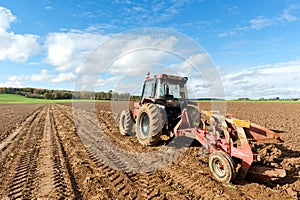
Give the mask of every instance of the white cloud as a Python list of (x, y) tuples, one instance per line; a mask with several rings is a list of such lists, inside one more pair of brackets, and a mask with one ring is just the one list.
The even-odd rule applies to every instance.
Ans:
[[(134, 75), (140, 75), (139, 70), (142, 65), (150, 63), (160, 63), (169, 53), (164, 50), (167, 49), (173, 49), (173, 47), (177, 42), (177, 38), (170, 36), (162, 37), (139, 35), (126, 34), (122, 37), (118, 37), (108, 40), (106, 43), (91, 54), (89, 58), (82, 68), (80, 73), (96, 73), (100, 74), (105, 71), (110, 73), (114, 75), (118, 75), (123, 74), (130, 72)], [(106, 70), (107, 66), (109, 68)]]
[(287, 10), (285, 10), (281, 16), (279, 16), (281, 17), (277, 19), (290, 22), (294, 21), (297, 21), (298, 19), (298, 18), (290, 14), (291, 13)]
[(18, 81), (9, 81), (5, 82), (0, 82), (0, 87), (10, 87), (19, 88), (26, 87), (22, 82)]
[(69, 69), (74, 69), (79, 67), (84, 61), (89, 54), (99, 45), (108, 38), (108, 36), (76, 30), (72, 30), (68, 32), (56, 33), (51, 33), (47, 35), (46, 39), (45, 46), (47, 50), (47, 55), (46, 62), (56, 67), (58, 71), (65, 71)]
[(219, 36), (220, 38), (234, 36), (238, 34), (247, 30), (261, 30), (268, 27), (275, 26), (281, 24), (291, 23), (292, 22), (300, 20), (294, 15), (293, 14), (294, 11), (300, 9), (300, 4), (294, 4), (283, 10), (282, 11), (279, 15), (271, 17), (263, 16), (258, 16), (254, 18), (249, 20), (248, 25), (244, 26), (239, 26), (235, 28), (232, 30), (218, 34), (218, 38)]
[(54, 83), (65, 82), (71, 82), (75, 80), (76, 79), (76, 75), (70, 72), (71, 73), (61, 73), (57, 75), (59, 76), (57, 76), (50, 81)]
[(227, 32), (226, 32), (218, 34), (218, 37), (223, 38), (223, 37), (227, 37), (236, 35), (236, 31), (229, 31)]
[(10, 23), (16, 20), (16, 18), (11, 12), (9, 9), (2, 7), (0, 7), (0, 32), (4, 32), (10, 27)]
[(45, 10), (52, 10), (55, 9), (51, 6), (47, 6), (46, 5)]
[[(11, 87), (15, 86), (22, 87), (26, 85), (25, 83), (32, 82), (49, 82), (54, 83), (71, 82), (75, 80), (77, 75), (71, 72), (66, 73), (62, 73), (56, 74), (58, 73), (52, 73), (45, 69), (42, 69), (40, 73), (35, 74), (21, 75), (15, 76), (17, 75), (11, 76), (9, 77), (5, 83), (0, 83), (3, 85), (7, 85), (2, 87), (4, 87), (8, 86)], [(12, 83), (12, 86), (9, 86), (9, 83)]]
[(214, 98), (225, 98), (224, 95), (223, 85), (218, 70), (210, 58), (209, 54), (205, 53), (199, 53), (201, 54), (192, 55), (182, 62), (169, 67), (176, 72), (181, 76), (188, 76), (188, 92), (189, 98), (205, 98), (209, 97)]
[(125, 1), (115, 1), (114, 4), (120, 4), (119, 8), (117, 8), (119, 12), (118, 12), (123, 19), (122, 23), (124, 22), (135, 27), (138, 25), (147, 26), (152, 26), (156, 24), (170, 19), (184, 10), (184, 8), (188, 7), (194, 1), (188, 0), (179, 1), (173, 0), (169, 1), (163, 0), (158, 1), (151, 1), (145, 4), (146, 3), (136, 1), (132, 1), (129, 3)]
[[(224, 92), (218, 71), (212, 62), (208, 54), (193, 41), (186, 38), (179, 34), (175, 34), (168, 31), (164, 32), (159, 29), (146, 29), (128, 34), (127, 33), (112, 38), (104, 43), (103, 46), (95, 51), (84, 64), (82, 70), (78, 72), (79, 76), (76, 83), (78, 90), (94, 90), (96, 85), (98, 90), (106, 90), (111, 89), (117, 92), (134, 92), (142, 85), (148, 70), (153, 74), (159, 74), (163, 73), (184, 76), (189, 76), (189, 85), (191, 97), (201, 97), (200, 96), (219, 98), (224, 98)], [(209, 85), (201, 91), (201, 87), (196, 88), (195, 85), (205, 85)], [(101, 79), (96, 81), (97, 77)]]
[(275, 24), (275, 21), (264, 16), (259, 16), (251, 20), (250, 21), (250, 29), (253, 29), (260, 30), (266, 27), (271, 26)]
[(290, 6), (282, 12), (281, 16), (278, 17), (278, 20), (281, 21), (285, 21), (290, 22), (297, 21), (298, 19), (298, 17), (294, 16), (293, 13), (295, 11), (299, 9), (300, 9), (300, 4), (298, 3), (299, 4), (294, 4)]
[[(202, 54), (191, 55), (187, 60), (188, 62), (193, 64), (194, 65), (199, 66), (205, 63), (210, 62), (210, 59), (208, 54), (206, 53), (200, 53)], [(188, 66), (186, 60), (182, 65), (181, 67), (185, 68), (183, 69), (186, 70), (187, 70)]]
[(47, 57), (47, 62), (55, 66), (65, 66), (71, 59), (74, 52), (75, 46), (74, 41), (67, 35), (63, 33), (54, 33), (47, 36), (46, 45), (48, 47), (47, 51), (48, 56)]
[(15, 62), (26, 62), (30, 56), (38, 52), (39, 50), (39, 45), (37, 42), (38, 36), (30, 34), (25, 34), (23, 35), (14, 33), (9, 31), (10, 25), (12, 22), (16, 20), (16, 18), (11, 12), (8, 8), (0, 7), (0, 60), (7, 60)]
[[(77, 79), (78, 83), (77, 84), (78, 90), (85, 89), (94, 90), (95, 87), (101, 87), (100, 90), (115, 89), (118, 84), (133, 82), (137, 84), (142, 83), (147, 71), (154, 72), (154, 68), (158, 71), (164, 59), (168, 58), (170, 56), (170, 52), (165, 51), (165, 49), (173, 49), (173, 46), (177, 43), (177, 39), (178, 38), (166, 35), (161, 37), (138, 34), (125, 34), (119, 37), (117, 36), (107, 41), (99, 48), (91, 54), (80, 70), (76, 71), (79, 75)], [(125, 75), (125, 80), (119, 81), (119, 79)], [(132, 88), (124, 88), (129, 90), (132, 91)]]
[(30, 81), (36, 81), (41, 82), (46, 81), (52, 76), (50, 75), (49, 75), (47, 70), (46, 69), (42, 69), (40, 74), (34, 74), (30, 76)]
[(26, 82), (30, 81), (37, 82), (46, 82), (50, 80), (53, 76), (54, 75), (49, 74), (48, 70), (44, 69), (42, 69), (40, 73), (36, 74), (26, 75), (21, 75), (15, 76), (17, 75), (11, 76), (8, 78), (8, 81), (17, 81)]
[(298, 92), (300, 88), (299, 82), (300, 72), (300, 60), (297, 61), (292, 61), (272, 64), (261, 66), (247, 70), (233, 73), (225, 75), (222, 77), (224, 85), (226, 92), (227, 98), (231, 99), (233, 98), (246, 97), (254, 99), (262, 98), (271, 98), (275, 97), (288, 98), (300, 98), (300, 93)]
[[(156, 62), (159, 59), (164, 60), (162, 59), (169, 55), (160, 54), (160, 56), (155, 55), (157, 51), (151, 55), (151, 52), (146, 52), (142, 51), (132, 56), (127, 56), (124, 62), (123, 68), (116, 68), (120, 71), (114, 71), (117, 69), (108, 70), (109, 73), (115, 73), (112, 77), (100, 79), (98, 86), (105, 90), (111, 89), (118, 92), (128, 92), (137, 94), (137, 88), (141, 88), (147, 71), (150, 71), (153, 75), (162, 73), (181, 76), (187, 76), (189, 79), (188, 84), (189, 98), (205, 97), (224, 98), (224, 93), (222, 83), (219, 77), (217, 70), (211, 61), (209, 55), (206, 53), (201, 53), (194, 55), (192, 55), (185, 59), (174, 56), (174, 55), (168, 58), (177, 64), (166, 65), (162, 65), (158, 62), (138, 65), (130, 65), (130, 63), (134, 63), (133, 59), (138, 57), (139, 53), (142, 55), (141, 58), (148, 57), (143, 61), (151, 61), (152, 57)], [(110, 85), (110, 88), (106, 87)]]
[(234, 6), (228, 6), (227, 8), (230, 13), (235, 14), (237, 11), (238, 13), (238, 6), (236, 5), (232, 5)]

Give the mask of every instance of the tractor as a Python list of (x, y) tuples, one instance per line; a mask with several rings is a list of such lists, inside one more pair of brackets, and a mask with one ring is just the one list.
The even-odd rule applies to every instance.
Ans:
[(260, 143), (278, 143), (283, 142), (283, 138), (277, 133), (253, 123), (235, 118), (231, 115), (222, 115), (215, 111), (199, 111), (197, 102), (188, 101), (186, 85), (189, 78), (164, 74), (160, 74), (152, 76), (148, 73), (142, 89), (141, 101), (134, 103), (134, 111), (124, 110), (120, 113), (119, 127), (121, 135), (131, 135), (135, 132), (137, 138), (140, 144), (149, 146), (156, 145), (159, 141), (162, 134), (172, 137), (179, 137), (183, 136), (195, 139), (206, 149), (209, 154), (209, 167), (213, 175), (216, 180), (225, 183), (232, 182), (237, 176), (243, 179), (248, 175), (260, 182), (264, 182), (278, 179), (287, 175), (284, 169), (277, 169), (261, 166), (251, 166), (257, 160), (257, 156), (252, 150), (251, 143), (255, 142)]

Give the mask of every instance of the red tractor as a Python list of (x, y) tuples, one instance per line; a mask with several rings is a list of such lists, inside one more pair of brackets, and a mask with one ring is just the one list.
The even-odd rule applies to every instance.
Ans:
[(253, 123), (237, 119), (230, 116), (224, 116), (217, 113), (207, 111), (200, 114), (197, 103), (187, 100), (186, 95), (186, 85), (188, 78), (163, 74), (151, 76), (148, 74), (144, 83), (140, 102), (134, 104), (134, 109), (133, 113), (129, 110), (121, 111), (119, 126), (121, 135), (129, 135), (134, 131), (141, 145), (156, 145), (163, 133), (171, 137), (185, 136), (196, 139), (205, 147), (210, 155), (209, 160), (209, 167), (216, 180), (223, 182), (230, 182), (234, 180), (237, 174), (243, 179), (249, 173), (255, 180), (264, 181), (274, 180), (286, 175), (285, 170), (265, 167), (251, 167), (252, 163), (256, 160), (256, 156), (252, 151), (250, 143), (255, 142), (262, 142), (266, 143), (283, 142), (279, 134)]

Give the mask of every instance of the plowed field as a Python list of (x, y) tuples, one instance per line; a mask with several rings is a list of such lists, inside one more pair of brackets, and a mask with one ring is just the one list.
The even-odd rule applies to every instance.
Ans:
[[(228, 112), (239, 118), (249, 120), (280, 133), (285, 139), (285, 144), (272, 144), (261, 146), (265, 161), (272, 161), (274, 166), (284, 168), (287, 172), (287, 176), (279, 180), (263, 184), (255, 183), (247, 179), (226, 186), (214, 180), (208, 166), (208, 156), (203, 156), (201, 147), (196, 141), (187, 146), (181, 140), (182, 146), (179, 154), (174, 153), (172, 148), (165, 148), (165, 140), (157, 147), (145, 147), (140, 145), (134, 136), (122, 136), (119, 132), (116, 115), (111, 112), (111, 103), (97, 103), (95, 112), (91, 109), (84, 109), (72, 108), (71, 104), (23, 105), (0, 105), (1, 110), (0, 133), (0, 199), (142, 199), (287, 199), (300, 199), (300, 103), (227, 103)], [(198, 106), (203, 110), (210, 110), (210, 103), (204, 103)]]

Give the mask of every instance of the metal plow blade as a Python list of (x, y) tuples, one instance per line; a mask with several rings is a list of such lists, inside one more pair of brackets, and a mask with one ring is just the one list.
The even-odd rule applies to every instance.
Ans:
[(272, 131), (266, 128), (261, 126), (254, 123), (251, 123), (250, 127), (246, 129), (245, 129), (249, 142), (250, 140), (263, 143), (280, 143), (284, 141), (284, 140), (279, 134)]
[(261, 183), (277, 180), (286, 176), (286, 171), (283, 169), (279, 169), (266, 167), (260, 166), (252, 166), (248, 172), (247, 177), (248, 175), (248, 178), (253, 180), (253, 181)]

